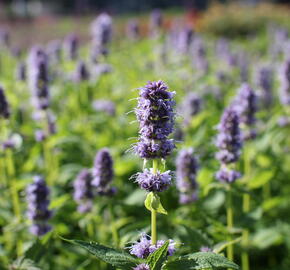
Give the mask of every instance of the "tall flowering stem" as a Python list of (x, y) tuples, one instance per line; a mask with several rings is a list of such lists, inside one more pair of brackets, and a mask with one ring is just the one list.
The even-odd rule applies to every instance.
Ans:
[[(254, 128), (254, 125), (256, 121), (255, 115), (257, 110), (257, 97), (255, 93), (251, 87), (247, 84), (243, 84), (239, 90), (238, 94), (235, 101), (235, 108), (239, 115), (240, 122), (243, 136), (242, 136), (244, 141), (248, 141), (254, 139), (256, 135), (256, 132)], [(242, 266), (242, 270), (250, 270), (249, 260), (249, 256), (247, 251), (243, 251), (241, 256)], [(243, 212), (247, 214), (250, 210), (250, 195), (247, 193), (243, 195)], [(247, 155), (245, 150), (244, 152), (244, 174), (248, 176), (251, 162), (251, 157)], [(245, 248), (248, 244), (249, 240), (249, 231), (246, 227), (242, 233), (242, 242)]]
[[(225, 110), (222, 116), (221, 121), (218, 127), (219, 133), (217, 137), (216, 144), (219, 150), (216, 156), (221, 163), (221, 168), (216, 174), (216, 178), (221, 182), (226, 184), (227, 192), (227, 204), (226, 208), (227, 216), (228, 242), (232, 240), (231, 232), (234, 225), (233, 216), (232, 197), (231, 184), (241, 176), (240, 173), (232, 169), (235, 163), (239, 160), (241, 147), (242, 147), (242, 141), (240, 129), (239, 125), (240, 123), (239, 116), (234, 107), (235, 106), (231, 106)], [(229, 244), (227, 248), (227, 256), (229, 260), (233, 260), (234, 256), (233, 244)]]
[(168, 137), (173, 131), (175, 113), (174, 108), (175, 103), (173, 99), (175, 93), (168, 91), (168, 88), (163, 81), (158, 81), (156, 82), (149, 82), (145, 87), (141, 88), (137, 107), (135, 111), (139, 125), (139, 140), (135, 147), (135, 151), (139, 156), (145, 160), (152, 160), (152, 168), (148, 169), (145, 167), (142, 173), (137, 173), (136, 177), (136, 181), (141, 188), (149, 192), (146, 199), (145, 204), (146, 208), (151, 211), (151, 242), (154, 246), (158, 243), (157, 238), (157, 212), (165, 214), (167, 213), (162, 207), (158, 193), (167, 189), (171, 183), (171, 172), (169, 171), (162, 172), (159, 167), (160, 161), (165, 159), (172, 151), (175, 146), (173, 140), (168, 138)]
[[(5, 150), (5, 158), (6, 164), (4, 164), (4, 167), (6, 167), (7, 171), (8, 182), (10, 186), (11, 193), (13, 205), (14, 213), (18, 220), (19, 222), (21, 218), (21, 214), (19, 198), (18, 193), (15, 176), (15, 169), (13, 157), (13, 152), (12, 147), (7, 147)], [(9, 135), (8, 127), (10, 115), (10, 107), (5, 94), (4, 90), (0, 85), (0, 118), (2, 121), (2, 126), (3, 138), (6, 140)]]

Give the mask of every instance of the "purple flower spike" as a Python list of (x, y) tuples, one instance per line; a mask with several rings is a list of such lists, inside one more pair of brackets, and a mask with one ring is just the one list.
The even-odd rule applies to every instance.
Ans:
[(181, 194), (180, 195), (180, 202), (183, 204), (189, 203), (195, 201), (197, 198), (197, 194), (196, 190), (198, 186), (197, 182), (196, 181), (196, 176), (198, 168), (198, 164), (196, 159), (193, 154), (194, 153), (193, 149), (189, 148), (191, 149), (185, 149), (181, 150), (176, 160), (176, 167), (177, 187)]
[(66, 55), (69, 60), (75, 60), (79, 57), (78, 56), (79, 40), (77, 36), (75, 34), (71, 34), (67, 36), (64, 41), (63, 48)]
[(138, 20), (130, 20), (127, 25), (126, 32), (127, 32), (127, 36), (132, 40), (137, 40), (139, 37), (140, 32), (139, 25), (137, 21)]
[(141, 173), (137, 173), (136, 178), (136, 182), (139, 184), (140, 188), (141, 188), (149, 192), (161, 192), (165, 190), (170, 186), (172, 179), (171, 173), (172, 172), (168, 171), (162, 173), (158, 171), (154, 174), (152, 169), (150, 170), (146, 169)]
[(150, 270), (150, 269), (149, 265), (148, 265), (144, 263), (143, 263), (141, 264), (140, 264), (133, 268), (133, 270)]
[(97, 154), (95, 158), (93, 172), (93, 178), (92, 185), (97, 188), (99, 194), (106, 194), (110, 189), (110, 185), (112, 181), (114, 176), (113, 165), (113, 161), (108, 149), (104, 148), (97, 153)]
[(3, 88), (0, 85), (0, 116), (2, 116), (4, 118), (8, 119), (10, 116), (10, 110), (9, 105), (7, 101), (6, 96), (5, 96)]
[(189, 124), (193, 116), (197, 115), (201, 110), (202, 104), (202, 99), (195, 93), (191, 92), (185, 97), (181, 107), (180, 110), (181, 111), (184, 118), (186, 124)]
[(92, 187), (92, 177), (91, 172), (87, 169), (83, 169), (79, 174), (74, 182), (74, 199), (78, 204), (78, 211), (82, 213), (89, 212), (93, 206), (92, 201), (93, 196)]
[(237, 179), (241, 178), (241, 176), (240, 172), (234, 171), (236, 170), (231, 170), (225, 167), (222, 167), (216, 174), (215, 176), (218, 181), (225, 183), (232, 183), (236, 181)]
[(240, 133), (239, 121), (240, 123), (239, 117), (235, 109), (231, 106), (232, 107), (227, 108), (223, 114), (221, 121), (218, 127), (219, 133), (216, 142), (216, 146), (220, 149), (216, 156), (218, 160), (225, 164), (236, 162), (239, 158), (242, 145), (241, 132)]
[(26, 191), (27, 193), (28, 210), (27, 213), (28, 218), (32, 221), (33, 224), (30, 229), (31, 233), (40, 236), (45, 234), (51, 230), (51, 226), (46, 223), (52, 217), (52, 211), (48, 209), (49, 201), (49, 194), (50, 192), (43, 178), (39, 176), (36, 176), (33, 183), (28, 186)]
[(251, 87), (247, 84), (243, 84), (240, 89), (236, 98), (234, 102), (234, 107), (239, 115), (240, 123), (242, 124), (243, 132), (242, 136), (244, 140), (247, 139), (251, 139), (255, 138), (256, 134), (256, 132), (253, 128), (253, 124), (254, 125), (256, 121), (255, 114), (257, 110), (257, 97), (255, 93)]
[(280, 88), (280, 99), (282, 104), (285, 105), (290, 105), (290, 58), (286, 60), (281, 69), (280, 76), (281, 85)]
[(257, 110), (257, 97), (255, 93), (251, 87), (248, 84), (244, 83), (239, 90), (238, 94), (235, 101), (234, 106), (240, 117), (240, 121), (242, 124), (251, 126), (252, 125), (256, 122), (255, 115), (255, 114)]
[(263, 101), (263, 105), (267, 108), (272, 105), (273, 101), (273, 95), (272, 91), (273, 85), (273, 72), (271, 68), (267, 67), (261, 67), (258, 71), (257, 75), (256, 80), (257, 85), (260, 91), (261, 100)]
[(140, 95), (138, 99), (138, 105), (135, 111), (139, 125), (139, 141), (135, 147), (136, 153), (142, 158), (150, 159), (155, 158), (164, 158), (171, 153), (174, 147), (174, 141), (167, 138), (173, 132), (175, 115), (174, 108), (175, 103), (173, 99), (175, 93), (167, 91), (168, 88), (163, 81), (158, 81), (156, 82), (150, 82), (144, 87), (140, 89)]
[(75, 75), (75, 79), (77, 82), (84, 81), (88, 80), (90, 77), (90, 73), (84, 61), (80, 61), (77, 66), (76, 68)]
[(112, 35), (112, 19), (108, 14), (104, 13), (102, 14), (100, 14), (93, 22), (91, 26), (91, 34), (93, 39), (93, 43), (101, 47), (106, 45), (111, 41)]
[(162, 27), (163, 21), (163, 17), (161, 11), (158, 9), (156, 9), (152, 11), (150, 19), (150, 23), (151, 31), (156, 32)]
[(25, 75), (27, 75), (26, 72), (26, 67), (25, 63), (21, 62), (17, 65), (15, 75), (16, 80), (23, 81), (25, 81), (27, 76)]

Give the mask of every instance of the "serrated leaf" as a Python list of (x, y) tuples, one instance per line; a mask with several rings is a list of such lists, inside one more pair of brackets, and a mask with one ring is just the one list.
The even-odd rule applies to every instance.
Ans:
[(107, 247), (103, 245), (101, 245), (95, 242), (87, 242), (79, 240), (66, 240), (81, 247), (86, 249), (87, 250), (92, 254), (101, 260), (114, 266), (125, 270), (130, 270), (137, 265), (141, 263), (141, 260), (135, 258), (129, 254), (122, 251), (117, 250), (113, 248)]
[(144, 203), (146, 208), (150, 211), (154, 210), (158, 212), (156, 213), (159, 213), (167, 215), (167, 212), (162, 205), (160, 199), (160, 197), (156, 194), (152, 192), (149, 192), (147, 196)]
[(146, 261), (150, 268), (150, 270), (161, 270), (162, 265), (166, 258), (167, 253), (169, 244), (169, 241), (166, 241), (161, 247), (154, 252), (149, 255)]
[(232, 262), (223, 256), (210, 252), (199, 252), (195, 253), (180, 257), (173, 261), (167, 262), (164, 267), (163, 269), (166, 270), (187, 269), (187, 270), (212, 269), (225, 269), (223, 268), (239, 269), (238, 265)]

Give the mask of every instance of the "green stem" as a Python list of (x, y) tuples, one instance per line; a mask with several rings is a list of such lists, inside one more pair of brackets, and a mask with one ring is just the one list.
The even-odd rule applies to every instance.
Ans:
[(11, 149), (7, 149), (6, 152), (7, 171), (8, 177), (10, 182), (10, 186), (12, 199), (14, 211), (15, 216), (20, 220), (21, 216), (20, 210), (20, 206), (17, 187), (15, 180), (15, 169), (13, 159), (13, 154)]
[(48, 138), (46, 138), (43, 142), (43, 148), (44, 166), (44, 171), (46, 175), (47, 182), (49, 186), (52, 186), (52, 180), (50, 176), (50, 172), (53, 167), (50, 167), (51, 155), (50, 149), (48, 143)]
[(114, 242), (117, 247), (119, 246), (119, 237), (118, 232), (115, 225), (114, 214), (113, 207), (112, 203), (109, 203), (110, 214), (111, 222), (111, 229)]
[[(153, 209), (151, 211), (151, 241), (153, 245), (156, 245), (157, 241), (157, 211)], [(156, 174), (158, 170), (159, 160), (157, 159), (153, 159), (153, 174)]]
[(153, 174), (156, 174), (158, 170), (159, 160), (158, 159), (154, 159), (153, 162)]
[[(242, 270), (249, 270), (250, 268), (249, 259), (249, 255), (247, 250), (246, 249), (248, 245), (249, 241), (249, 230), (246, 228), (244, 228), (242, 232), (242, 242), (243, 250), (241, 256), (241, 258)], [(244, 173), (246, 177), (249, 175), (251, 163), (251, 158), (246, 155), (246, 153), (248, 153), (245, 148), (244, 155)], [(246, 193), (247, 194), (243, 194), (243, 213), (246, 214), (250, 211), (250, 198), (251, 200), (250, 194)], [(247, 187), (248, 180), (247, 178), (246, 181), (246, 185)]]
[[(231, 188), (229, 185), (227, 195), (227, 210), (226, 208), (227, 216), (227, 226), (228, 234), (227, 241), (232, 241), (232, 237), (231, 235), (233, 227), (233, 214), (232, 199), (232, 195)], [(233, 244), (229, 244), (227, 248), (227, 258), (232, 261), (233, 261), (234, 257), (234, 251)]]
[(156, 245), (157, 241), (157, 226), (156, 222), (157, 218), (157, 211), (155, 210), (151, 210), (151, 241), (153, 245)]
[[(19, 198), (18, 193), (15, 176), (15, 168), (13, 160), (13, 153), (11, 149), (7, 149), (6, 152), (7, 171), (8, 179), (10, 183), (10, 187), (14, 212), (18, 222), (20, 223), (21, 221), (21, 214)], [(16, 243), (17, 253), (17, 254), (19, 258), (22, 254), (22, 242), (20, 238), (19, 237)]]

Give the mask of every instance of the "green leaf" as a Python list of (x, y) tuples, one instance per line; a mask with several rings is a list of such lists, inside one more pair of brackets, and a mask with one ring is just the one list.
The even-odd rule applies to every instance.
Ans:
[[(181, 223), (180, 221), (181, 225), (180, 227), (183, 227), (185, 230), (181, 237), (182, 237), (182, 242), (183, 242), (187, 245), (185, 246), (190, 246), (193, 251), (199, 250), (202, 246), (212, 246), (212, 241), (203, 233), (201, 231), (182, 223), (182, 220)], [(193, 239), (194, 239), (194, 241), (190, 240)]]
[(38, 262), (46, 251), (47, 250), (44, 245), (43, 246), (38, 238), (28, 249), (25, 253), (25, 258), (30, 259), (36, 262)]
[(215, 254), (216, 253), (221, 253), (222, 249), (223, 250), (230, 245), (240, 242), (242, 239), (242, 237), (238, 237), (240, 238), (237, 238), (233, 240), (219, 243), (215, 245), (213, 250)]
[(146, 208), (150, 211), (154, 210), (158, 212), (156, 213), (159, 213), (167, 215), (167, 212), (162, 205), (160, 201), (160, 197), (156, 194), (152, 192), (149, 192), (147, 196), (144, 203)]
[(27, 259), (23, 257), (22, 257), (20, 258), (19, 258), (10, 265), (10, 269), (17, 270), (41, 270), (35, 263), (35, 262), (29, 259)]
[(150, 268), (150, 270), (161, 270), (162, 265), (166, 258), (167, 253), (169, 244), (169, 241), (166, 241), (161, 247), (154, 252), (149, 255), (146, 261)]
[(65, 240), (72, 243), (77, 245), (87, 250), (99, 259), (116, 267), (119, 268), (126, 270), (130, 270), (138, 264), (142, 263), (142, 261), (122, 251), (117, 250), (113, 248), (107, 247), (103, 245), (101, 245), (95, 242), (87, 242), (79, 240), (69, 240), (63, 239)]
[(265, 184), (271, 180), (274, 175), (274, 171), (264, 171), (260, 173), (254, 176), (255, 177), (248, 182), (248, 187), (251, 189), (256, 189), (261, 187)]
[(195, 253), (180, 257), (173, 261), (170, 261), (166, 263), (163, 269), (165, 270), (169, 270), (184, 269), (188, 270), (209, 269), (207, 268), (214, 269), (225, 269), (223, 268), (239, 269), (238, 265), (232, 262), (223, 256), (210, 252), (198, 252), (196, 253)]

